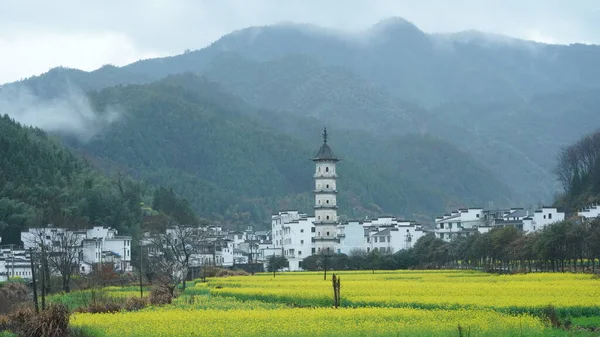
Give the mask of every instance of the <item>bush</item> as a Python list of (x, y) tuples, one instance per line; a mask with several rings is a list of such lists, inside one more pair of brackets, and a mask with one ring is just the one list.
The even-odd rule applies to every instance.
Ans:
[(236, 270), (224, 269), (220, 269), (215, 273), (215, 277), (219, 277), (238, 276), (246, 276), (250, 275), (250, 274), (243, 270)]
[(79, 308), (77, 311), (79, 312), (96, 313), (115, 313), (121, 311), (122, 307), (119, 303), (115, 302), (95, 302), (86, 307)]
[(34, 310), (30, 308), (24, 308), (17, 311), (9, 316), (9, 320), (10, 330), (20, 336), (35, 337), (62, 337), (68, 335), (68, 329), (70, 314), (66, 306), (59, 304), (51, 304), (47, 310), (43, 311), (36, 315)]
[(8, 313), (14, 309), (18, 306), (28, 302), (28, 297), (29, 291), (26, 285), (21, 282), (11, 282), (4, 282), (0, 288), (0, 313)]
[(135, 311), (140, 310), (146, 307), (148, 303), (148, 302), (146, 298), (134, 297), (128, 297), (126, 300), (124, 309), (130, 311)]
[(171, 304), (173, 297), (168, 287), (161, 285), (157, 285), (152, 288), (152, 289), (150, 293), (149, 300), (150, 304), (155, 305), (160, 305)]

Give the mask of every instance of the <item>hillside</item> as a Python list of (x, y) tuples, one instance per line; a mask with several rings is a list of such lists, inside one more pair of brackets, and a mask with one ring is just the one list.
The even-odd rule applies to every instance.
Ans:
[[(118, 84), (149, 83), (169, 75), (187, 72), (203, 73), (208, 79), (221, 83), (224, 89), (260, 109), (243, 109), (244, 113), (259, 123), (307, 141), (308, 134), (297, 131), (294, 123), (339, 127), (343, 133), (365, 131), (368, 136), (387, 141), (395, 137), (417, 133), (452, 144), (470, 157), (474, 165), (491, 172), (495, 178), (512, 189), (510, 203), (522, 205), (551, 201), (558, 188), (552, 172), (559, 149), (595, 127), (598, 122), (594, 113), (600, 84), (597, 63), (600, 47), (577, 45), (548, 45), (471, 31), (452, 34), (425, 34), (409, 22), (397, 18), (384, 21), (363, 32), (351, 35), (311, 26), (294, 24), (247, 28), (227, 35), (205, 48), (175, 56), (141, 61), (120, 68), (107, 66), (91, 72), (60, 68), (24, 81), (0, 87), (0, 93), (16, 86), (25, 86), (44, 97), (54, 97), (70, 87), (98, 90)], [(275, 111), (283, 127), (270, 124), (269, 111)], [(477, 204), (488, 202), (487, 198), (478, 200)]]
[(600, 128), (586, 135), (561, 151), (558, 164), (554, 169), (562, 188), (562, 192), (558, 197), (556, 201), (556, 205), (569, 212), (575, 213), (590, 206), (600, 204)]
[(20, 231), (32, 225), (76, 226), (95, 224), (110, 225), (126, 233), (131, 233), (139, 223), (141, 213), (140, 204), (142, 196), (141, 186), (127, 179), (110, 180), (95, 172), (83, 161), (72, 154), (57, 141), (49, 137), (40, 129), (26, 128), (16, 123), (7, 116), (0, 116), (0, 234), (3, 244), (17, 244), (20, 239)]
[[(304, 125), (304, 131), (292, 135), (274, 131), (278, 118), (291, 119), (276, 112), (256, 109), (223, 91), (218, 85), (198, 76), (185, 74), (170, 77), (152, 84), (109, 88), (90, 93), (91, 102), (101, 111), (103, 105), (118, 103), (127, 113), (122, 119), (88, 143), (76, 145), (79, 150), (97, 158), (125, 166), (127, 172), (154, 184), (173, 186), (176, 192), (187, 198), (201, 216), (243, 223), (264, 223), (272, 212), (280, 209), (295, 208), (310, 212), (313, 164), (308, 160), (318, 148), (322, 124), (300, 119), (295, 125)], [(352, 217), (388, 213), (427, 219), (443, 211), (447, 202), (463, 204), (485, 199), (508, 203), (510, 191), (483, 169), (474, 164), (467, 155), (438, 140), (418, 136), (381, 142), (367, 133), (344, 132), (334, 126), (331, 130), (331, 144), (344, 160), (340, 165), (340, 188), (341, 214)], [(374, 144), (375, 148), (365, 148), (368, 143)], [(467, 170), (460, 166), (469, 162)]]

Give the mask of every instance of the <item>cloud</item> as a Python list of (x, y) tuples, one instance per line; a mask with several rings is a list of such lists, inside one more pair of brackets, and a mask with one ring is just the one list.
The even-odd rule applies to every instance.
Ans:
[(94, 111), (86, 95), (75, 87), (69, 87), (62, 96), (51, 99), (43, 99), (33, 93), (30, 89), (23, 85), (18, 84), (0, 88), (0, 114), (6, 114), (21, 124), (38, 127), (48, 132), (72, 136), (85, 143), (103, 131), (106, 127), (120, 119), (123, 114), (122, 109), (116, 106), (110, 106), (99, 112)]
[(53, 67), (64, 66), (88, 71), (96, 69), (106, 64), (111, 64), (119, 66), (128, 64), (141, 59), (164, 56), (168, 53), (147, 51), (137, 46), (129, 37), (122, 33), (112, 32), (87, 33), (83, 32), (75, 32), (67, 33), (24, 31), (4, 37), (0, 32), (0, 49), (2, 53), (2, 61), (0, 65), (0, 84), (21, 79), (46, 72)]
[(393, 16), (403, 17), (427, 33), (449, 33), (472, 29), (519, 38), (564, 44), (578, 42), (600, 43), (600, 38), (596, 32), (600, 29), (600, 0), (563, 1), (527, 0), (455, 0), (451, 1), (429, 0), (241, 0), (135, 0), (123, 1), (115, 0), (93, 1), (67, 0), (52, 1), (42, 0), (22, 0), (18, 1), (0, 1), (0, 48), (2, 55), (0, 65), (0, 84), (37, 74), (59, 65), (87, 70), (95, 69), (106, 63), (121, 65), (143, 58), (181, 53), (187, 49), (199, 49), (230, 32), (251, 26), (262, 26), (285, 22), (306, 23), (353, 32), (364, 30), (381, 20)]

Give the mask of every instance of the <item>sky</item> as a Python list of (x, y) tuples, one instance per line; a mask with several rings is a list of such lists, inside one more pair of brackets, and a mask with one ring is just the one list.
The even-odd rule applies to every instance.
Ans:
[(412, 22), (427, 33), (447, 33), (471, 29), (547, 43), (569, 44), (578, 42), (600, 44), (600, 1), (596, 0), (386, 0), (142, 0), (112, 0), (92, 1), (70, 0), (1, 0), (0, 5), (0, 84), (14, 81), (43, 73), (56, 66), (62, 66), (87, 70), (94, 70), (106, 64), (123, 65), (147, 58), (179, 54), (188, 49), (201, 49), (229, 32), (251, 26), (276, 24), (282, 22), (312, 23), (321, 26), (348, 31), (361, 31), (388, 17), (398, 16)]

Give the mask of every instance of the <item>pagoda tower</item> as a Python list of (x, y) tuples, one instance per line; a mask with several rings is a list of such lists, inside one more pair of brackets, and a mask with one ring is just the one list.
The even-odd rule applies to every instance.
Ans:
[(325, 128), (323, 134), (323, 143), (318, 152), (312, 159), (315, 163), (315, 172), (314, 176), (315, 182), (315, 188), (314, 192), (315, 198), (315, 202), (314, 206), (315, 212), (315, 218), (314, 223), (315, 227), (314, 248), (314, 254), (333, 254), (337, 240), (337, 227), (338, 223), (337, 212), (338, 207), (337, 202), (336, 164), (340, 159), (336, 157), (327, 143), (327, 129)]

